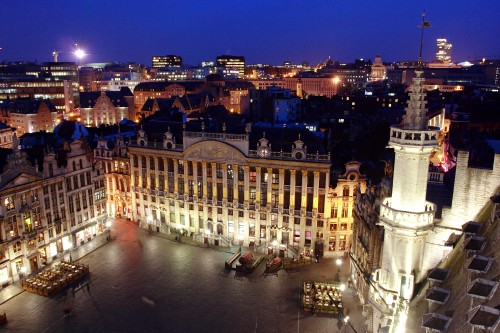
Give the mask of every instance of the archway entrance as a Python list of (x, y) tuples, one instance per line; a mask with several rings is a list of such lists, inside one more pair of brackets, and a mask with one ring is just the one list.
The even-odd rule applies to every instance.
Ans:
[(223, 235), (223, 225), (222, 223), (218, 223), (217, 226), (217, 235)]
[(209, 230), (210, 233), (213, 233), (214, 232), (213, 223), (213, 222), (210, 218), (208, 221), (207, 219), (206, 225), (206, 229)]

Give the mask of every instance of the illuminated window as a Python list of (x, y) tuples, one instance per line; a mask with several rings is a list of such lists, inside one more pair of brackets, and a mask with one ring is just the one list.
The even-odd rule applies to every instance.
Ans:
[(336, 236), (333, 236), (329, 237), (329, 251), (335, 251), (336, 241)]
[(4, 200), (4, 204), (6, 208), (7, 211), (9, 211), (15, 208), (14, 204), (13, 199), (12, 197), (9, 197)]

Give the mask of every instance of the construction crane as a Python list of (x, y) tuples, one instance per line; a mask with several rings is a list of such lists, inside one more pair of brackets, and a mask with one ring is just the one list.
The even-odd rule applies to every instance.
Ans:
[(52, 53), (53, 58), (54, 62), (58, 62), (58, 55), (62, 52), (60, 51), (54, 50)]

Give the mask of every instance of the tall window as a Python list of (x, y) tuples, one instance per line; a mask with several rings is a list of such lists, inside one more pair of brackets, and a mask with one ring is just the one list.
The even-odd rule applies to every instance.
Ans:
[(244, 179), (244, 167), (242, 166), (238, 166), (238, 179), (239, 181), (243, 181)]
[(342, 218), (344, 218), (348, 217), (348, 211), (349, 205), (348, 207), (349, 203), (348, 202), (344, 202), (343, 204), (342, 211)]
[(333, 218), (337, 218), (338, 214), (338, 204), (334, 202), (333, 204), (332, 202), (331, 213), (331, 217)]
[(249, 198), (250, 204), (254, 205), (256, 200), (256, 188), (254, 187), (250, 187), (250, 196)]
[(343, 196), (346, 197), (344, 196), (349, 196), (349, 186), (345, 185), (343, 188)]
[(30, 212), (25, 212), (24, 214), (23, 212), (23, 216), (25, 228), (26, 233), (27, 232), (31, 232), (33, 229), (33, 225)]
[(255, 182), (256, 180), (256, 172), (255, 167), (251, 167), (250, 170), (249, 175), (249, 179), (251, 182)]
[(273, 172), (272, 175), (272, 184), (279, 184), (279, 170), (277, 169), (273, 169), (272, 172)]

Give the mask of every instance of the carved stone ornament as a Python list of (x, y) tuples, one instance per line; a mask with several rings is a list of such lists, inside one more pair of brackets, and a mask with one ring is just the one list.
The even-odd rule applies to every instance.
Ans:
[(230, 146), (223, 144), (210, 142), (210, 143), (204, 142), (199, 144), (193, 145), (187, 152), (185, 156), (186, 159), (198, 160), (210, 162), (237, 163), (246, 163), (245, 158), (243, 154), (234, 148)]

